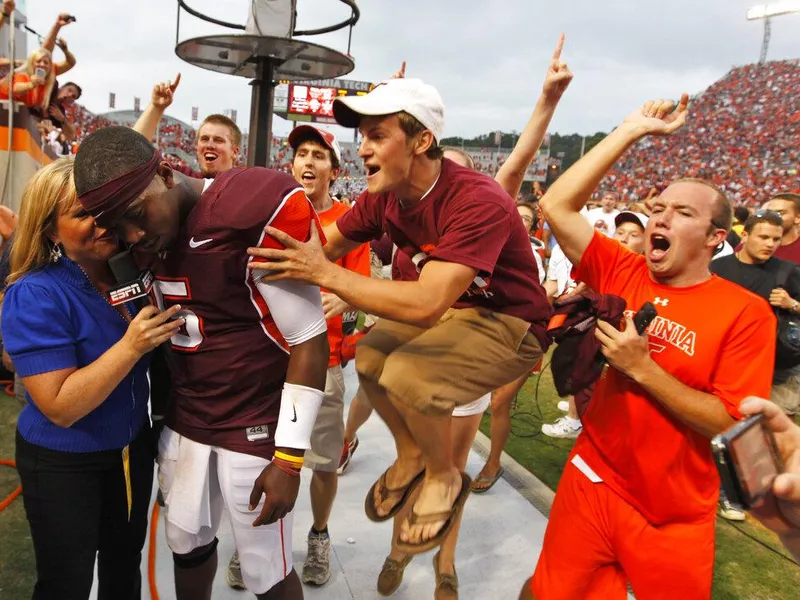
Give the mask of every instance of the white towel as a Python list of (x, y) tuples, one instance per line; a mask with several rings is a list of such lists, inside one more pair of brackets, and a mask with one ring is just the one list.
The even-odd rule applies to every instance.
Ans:
[(191, 534), (197, 534), (203, 526), (209, 527), (211, 523), (210, 508), (210, 494), (208, 477), (211, 451), (210, 446), (195, 442), (180, 435), (178, 454), (172, 484), (165, 500), (168, 508), (167, 519), (176, 526)]

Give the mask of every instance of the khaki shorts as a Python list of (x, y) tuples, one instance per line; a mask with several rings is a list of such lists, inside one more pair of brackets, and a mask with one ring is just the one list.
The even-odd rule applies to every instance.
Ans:
[(530, 371), (542, 355), (541, 347), (528, 323), (518, 318), (484, 309), (449, 309), (434, 327), (426, 329), (382, 319), (357, 344), (356, 367), (359, 376), (375, 382), (385, 388), (392, 398), (424, 413), (436, 416), (450, 415), (455, 407), (468, 404)]
[(326, 380), (325, 395), (317, 416), (311, 436), (311, 448), (305, 454), (304, 465), (316, 471), (334, 472), (338, 469), (344, 443), (344, 397), (345, 387), (343, 374), (341, 366), (328, 367)]
[(800, 371), (795, 367), (784, 382), (773, 384), (771, 395), (771, 400), (780, 407), (783, 411), (789, 415), (796, 415), (800, 410)]

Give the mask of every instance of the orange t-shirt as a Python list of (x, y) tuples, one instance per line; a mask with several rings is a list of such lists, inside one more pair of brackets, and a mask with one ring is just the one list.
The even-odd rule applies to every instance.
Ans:
[[(618, 295), (626, 300), (630, 315), (635, 313), (647, 300), (654, 304), (658, 314), (648, 329), (651, 358), (668, 373), (690, 388), (716, 396), (733, 417), (739, 419), (738, 404), (749, 395), (770, 398), (776, 338), (776, 318), (762, 298), (735, 284), (714, 275), (706, 282), (685, 288), (665, 286), (652, 281), (644, 257), (631, 252), (611, 238), (595, 233), (577, 268), (577, 278), (598, 292)], [(591, 404), (583, 419), (583, 430), (573, 451), (612, 489), (641, 512), (651, 523), (694, 522), (713, 518), (718, 496), (719, 480), (710, 449), (710, 441), (677, 419), (642, 387), (611, 367), (597, 382)]]
[[(369, 244), (362, 245), (338, 259), (336, 263), (344, 268), (368, 277), (371, 275), (370, 262)], [(329, 346), (330, 350), (329, 367), (339, 365), (341, 361), (340, 350), (343, 339), (343, 319), (342, 314), (327, 320)], [(342, 203), (334, 201), (332, 206), (323, 212), (317, 214), (323, 227), (336, 221), (340, 216), (348, 211), (349, 207)]]
[[(15, 100), (23, 103), (26, 107), (40, 108), (44, 98), (45, 85), (42, 85), (23, 93), (15, 94)], [(4, 78), (2, 85), (0, 85), (0, 99), (8, 100), (9, 94), (8, 79)], [(13, 79), (13, 83), (30, 83), (30, 78), (27, 73), (15, 73)]]

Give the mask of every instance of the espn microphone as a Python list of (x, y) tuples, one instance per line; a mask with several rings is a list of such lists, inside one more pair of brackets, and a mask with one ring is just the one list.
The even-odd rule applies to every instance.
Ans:
[[(137, 266), (129, 250), (117, 254), (109, 259), (109, 265), (118, 285), (108, 291), (109, 302), (114, 306), (127, 302), (133, 302), (138, 311), (151, 304), (149, 294), (152, 289), (154, 280), (152, 273), (148, 270), (140, 271)], [(177, 366), (168, 341), (159, 347), (163, 352), (164, 357), (171, 371), (175, 373)]]
[[(128, 249), (109, 259), (109, 266), (118, 285), (108, 291), (109, 302), (114, 306), (126, 302), (133, 302), (138, 311), (151, 304), (149, 296), (154, 280), (152, 273), (148, 270), (140, 271)], [(171, 375), (177, 372), (178, 368), (169, 340), (156, 348), (151, 357), (150, 368), (150, 402), (154, 436), (154, 454), (158, 453), (157, 447), (158, 439), (165, 423), (164, 417), (169, 411), (171, 400)], [(159, 490), (159, 502), (163, 507), (163, 499)]]
[(151, 304), (149, 296), (153, 283), (152, 273), (148, 270), (140, 271), (128, 250), (117, 254), (108, 260), (109, 265), (118, 285), (108, 291), (109, 302), (114, 306), (132, 301), (139, 310)]

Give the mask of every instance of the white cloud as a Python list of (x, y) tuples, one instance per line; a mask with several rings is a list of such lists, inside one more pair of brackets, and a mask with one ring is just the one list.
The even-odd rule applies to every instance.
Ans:
[[(348, 78), (377, 81), (392, 74), (404, 58), (408, 63), (408, 73), (436, 84), (447, 104), (447, 135), (471, 136), (493, 130), (519, 130), (524, 126), (541, 88), (544, 72), (560, 30), (568, 33), (565, 57), (576, 77), (551, 125), (552, 131), (591, 133), (613, 127), (625, 114), (649, 97), (676, 97), (681, 91), (700, 92), (734, 66), (757, 61), (763, 29), (761, 23), (746, 21), (745, 15), (753, 0), (675, 0), (669, 4), (650, 4), (635, 0), (569, 0), (561, 3), (524, 0), (362, 0), (359, 5), (363, 17), (354, 30), (352, 52), (357, 66)], [(106, 111), (109, 91), (117, 94), (117, 108), (132, 108), (134, 95), (146, 102), (153, 83), (182, 72), (183, 78), (171, 115), (189, 121), (192, 105), (200, 106), (200, 115), (237, 108), (240, 126), (248, 127), (250, 90), (246, 80), (214, 73), (183, 63), (174, 53), (177, 4), (174, 0), (138, 0), (134, 3), (120, 0), (39, 0), (30, 3), (29, 25), (45, 34), (59, 10), (69, 10), (79, 21), (62, 30), (79, 62), (69, 77), (83, 85), (85, 105), (93, 111)], [(346, 17), (346, 6), (333, 0), (297, 0), (300, 28), (327, 25)], [(795, 31), (800, 19), (800, 15), (774, 18), (770, 58), (795, 58), (800, 52)], [(244, 23), (249, 0), (187, 0), (189, 5), (226, 20)], [(183, 14), (181, 38), (223, 31)], [(348, 42), (346, 30), (313, 40), (344, 51)], [(276, 118), (275, 132), (286, 133), (291, 124)]]

